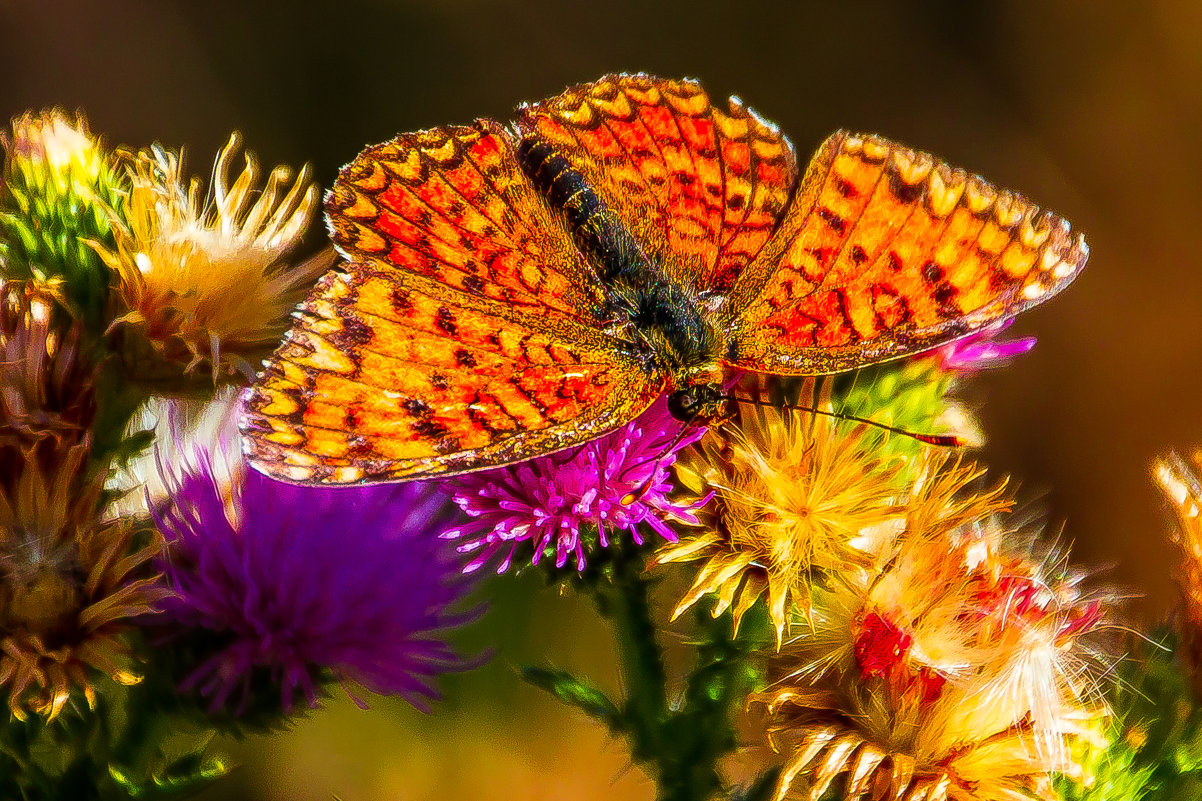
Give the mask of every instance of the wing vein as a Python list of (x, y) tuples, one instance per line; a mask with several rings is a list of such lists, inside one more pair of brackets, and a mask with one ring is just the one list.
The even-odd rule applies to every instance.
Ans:
[[(867, 199), (857, 213), (854, 221), (849, 221), (847, 234), (840, 243), (838, 248), (829, 258), (830, 268), (823, 277), (823, 283), (814, 290), (829, 288), (826, 280), (838, 262), (839, 258), (851, 241), (862, 218), (865, 210), (870, 206), (877, 189), (887, 172), (889, 155), (886, 155), (881, 171), (867, 193)], [(832, 288), (846, 288), (855, 280), (868, 273), (862, 269), (855, 277)]]

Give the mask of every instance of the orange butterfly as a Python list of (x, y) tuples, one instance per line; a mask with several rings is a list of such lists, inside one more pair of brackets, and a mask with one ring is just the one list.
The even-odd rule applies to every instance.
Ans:
[(364, 150), (341, 174), (325, 201), (334, 243), (349, 263), (324, 277), (296, 314), (296, 323), (249, 393), (243, 428), (248, 455), (260, 470), (289, 481), (356, 483), (451, 475), (520, 461), (582, 443), (633, 419), (665, 392), (673, 414), (683, 420), (721, 418), (727, 399), (721, 385), (729, 368), (785, 375), (812, 375), (844, 371), (932, 348), (1020, 312), (1060, 291), (1084, 267), (1089, 249), (1064, 220), (982, 179), (879, 137), (837, 132), (822, 145), (800, 180), (791, 143), (776, 128), (732, 97), (727, 110), (716, 108), (696, 81), (615, 74), (519, 110), (514, 132), (492, 120), (407, 134)]

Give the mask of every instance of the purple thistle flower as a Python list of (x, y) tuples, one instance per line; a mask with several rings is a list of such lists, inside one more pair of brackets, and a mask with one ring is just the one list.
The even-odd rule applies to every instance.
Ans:
[(960, 339), (938, 348), (935, 352), (944, 370), (963, 372), (994, 368), (1003, 366), (1015, 357), (1028, 352), (1036, 345), (1036, 337), (1026, 337), (1010, 340), (994, 339), (1014, 323), (1012, 318), (986, 327), (975, 334)]
[(679, 452), (703, 437), (706, 428), (698, 426), (681, 436), (681, 424), (667, 413), (666, 399), (661, 398), (637, 419), (597, 439), (574, 448), (510, 466), (466, 475), (454, 481), (453, 501), (472, 519), (443, 533), (442, 538), (464, 540), (460, 552), (479, 552), (463, 570), (472, 573), (500, 552), (505, 554), (496, 571), (502, 573), (509, 567), (520, 544), (529, 541), (533, 547), (532, 564), (538, 564), (546, 548), (555, 547), (555, 567), (563, 567), (573, 554), (579, 571), (586, 565), (586, 550), (581, 527), (595, 526), (600, 547), (607, 547), (615, 531), (626, 531), (638, 545), (644, 542), (638, 526), (644, 523), (670, 543), (678, 539), (666, 522), (670, 519), (699, 526), (695, 513), (712, 495), (691, 503), (677, 503), (667, 497), (674, 487), (668, 477)]
[(438, 673), (472, 667), (434, 634), (475, 616), (451, 611), (470, 587), (458, 570), (462, 560), (432, 533), (445, 520), (446, 496), (427, 485), (408, 484), (341, 488), (289, 485), (247, 469), (235, 469), (228, 485), (216, 475), (210, 455), (203, 452), (166, 479), (171, 497), (151, 510), (168, 546), (159, 564), (176, 596), (161, 604), (174, 629), (203, 629), (228, 637), (228, 643), (190, 671), (180, 689), (196, 689), (209, 700), (213, 712), (234, 698), (238, 715), (246, 712), (253, 670), (266, 666), (280, 687), (282, 708), (289, 712), (298, 693), (316, 707), (313, 671), (324, 667), (377, 693), (398, 695), (425, 711), (424, 699), (438, 697), (429, 680)]

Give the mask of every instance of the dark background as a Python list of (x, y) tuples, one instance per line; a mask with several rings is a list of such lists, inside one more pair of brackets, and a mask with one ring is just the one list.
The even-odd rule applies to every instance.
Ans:
[[(213, 155), (235, 128), (265, 164), (312, 162), (323, 186), (363, 147), (403, 131), (486, 116), (505, 119), (513, 106), (614, 70), (700, 78), (714, 97), (735, 93), (788, 133), (802, 155), (838, 126), (877, 132), (932, 152), (1055, 209), (1090, 237), (1091, 266), (1063, 296), (1018, 320), (1011, 333), (1040, 337), (1037, 349), (1005, 370), (981, 376), (968, 391), (991, 440), (983, 455), (998, 474), (1013, 474), (1028, 505), (1043, 509), (1086, 566), (1115, 566), (1106, 575), (1126, 592), (1145, 596), (1129, 606), (1134, 624), (1161, 617), (1172, 603), (1167, 511), (1148, 479), (1155, 455), (1202, 444), (1202, 326), (1198, 325), (1202, 283), (1196, 244), (1202, 224), (1202, 5), (1188, 0), (976, 3), (952, 0), (906, 3), (624, 2), (370, 2), (218, 3), (117, 0), (85, 3), (0, 0), (0, 118), (51, 104), (84, 111), (109, 143), (185, 146), (194, 171), (206, 176)], [(447, 684), (450, 698), (439, 715), (427, 718), (386, 700), (364, 714), (341, 702), (282, 737), (252, 740), (239, 757), (247, 764), (227, 790), (249, 798), (357, 798), (650, 797), (650, 786), (637, 770), (626, 771), (622, 745), (515, 683), (508, 662), (550, 654), (558, 663), (612, 676), (612, 658), (604, 630), (584, 606), (508, 581), (488, 638), (502, 630), (501, 657), (492, 667)]]

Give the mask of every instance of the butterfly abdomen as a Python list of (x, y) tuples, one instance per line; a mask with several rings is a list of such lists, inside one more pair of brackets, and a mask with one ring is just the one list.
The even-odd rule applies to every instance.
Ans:
[(713, 360), (715, 335), (698, 306), (694, 293), (669, 279), (661, 268), (645, 255), (627, 225), (613, 212), (580, 172), (546, 142), (536, 137), (526, 137), (518, 147), (518, 161), (535, 186), (547, 199), (552, 207), (562, 211), (581, 249), (591, 259), (614, 307), (606, 312), (620, 314), (628, 320), (636, 339), (646, 347), (645, 358), (649, 369), (674, 373)]
[(570, 227), (584, 251), (595, 258), (599, 279), (608, 286), (631, 279), (638, 272), (646, 260), (630, 232), (597, 194), (580, 173), (546, 143), (536, 138), (525, 138), (519, 145), (519, 162), (536, 187), (545, 195), (553, 207), (564, 212)]

